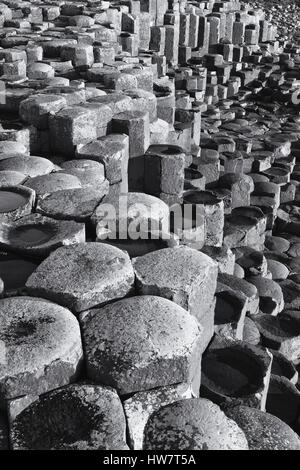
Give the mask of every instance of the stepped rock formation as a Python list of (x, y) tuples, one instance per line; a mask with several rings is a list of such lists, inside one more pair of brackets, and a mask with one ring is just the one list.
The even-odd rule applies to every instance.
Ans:
[(0, 450), (180, 450), (300, 450), (300, 147), (300, 51), (300, 2), (189, 0), (1, 0), (0, 13)]

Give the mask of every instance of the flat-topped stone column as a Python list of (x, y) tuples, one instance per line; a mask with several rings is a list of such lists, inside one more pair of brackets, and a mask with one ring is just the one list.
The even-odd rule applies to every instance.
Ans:
[(214, 315), (214, 295), (216, 283), (217, 271), (217, 264), (207, 256), (191, 248), (185, 247), (180, 247), (176, 248), (169, 248), (150, 253), (144, 256), (135, 258), (133, 264), (135, 270), (138, 292), (149, 295), (158, 295), (168, 298), (183, 307), (196, 317), (204, 329), (204, 333), (202, 337), (202, 346), (204, 350), (210, 340), (213, 333)]

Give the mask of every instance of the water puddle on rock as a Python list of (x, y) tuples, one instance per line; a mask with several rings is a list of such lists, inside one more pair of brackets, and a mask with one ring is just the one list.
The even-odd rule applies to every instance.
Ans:
[(12, 191), (0, 191), (0, 213), (4, 213), (13, 211), (22, 206), (27, 202), (27, 198), (20, 194)]
[(14, 242), (17, 243), (32, 245), (39, 245), (45, 243), (50, 240), (53, 236), (53, 232), (49, 227), (40, 225), (40, 226), (29, 225), (25, 226), (18, 227), (10, 231), (9, 235), (9, 239)]

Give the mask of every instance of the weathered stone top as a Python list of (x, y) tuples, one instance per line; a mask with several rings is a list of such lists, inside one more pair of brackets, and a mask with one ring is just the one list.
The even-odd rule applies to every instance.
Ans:
[(26, 284), (27, 290), (35, 295), (41, 295), (46, 298), (54, 299), (77, 312), (81, 311), (117, 298), (125, 296), (133, 288), (134, 276), (133, 269), (128, 255), (115, 247), (100, 243), (82, 243), (75, 246), (62, 247), (53, 252), (37, 269), (30, 277)]
[[(169, 300), (154, 296), (139, 296), (121, 300), (98, 309), (93, 309), (81, 314), (80, 319), (82, 327), (87, 363), (87, 372), (89, 377), (101, 383), (105, 383), (114, 387), (122, 394), (134, 392), (177, 383), (190, 381), (195, 370), (199, 365), (199, 354), (201, 342), (202, 329), (197, 320), (179, 306)], [(113, 317), (115, 326), (110, 323)]]

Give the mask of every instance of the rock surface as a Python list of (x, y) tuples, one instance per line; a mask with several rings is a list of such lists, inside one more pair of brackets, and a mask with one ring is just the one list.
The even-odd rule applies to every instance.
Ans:
[(0, 399), (2, 403), (7, 399), (30, 393), (40, 394), (59, 387), (75, 380), (78, 374), (83, 357), (79, 325), (75, 317), (67, 309), (43, 299), (27, 297), (13, 297), (0, 300), (1, 306), (1, 352), (2, 358), (0, 370), (0, 378), (1, 388)]
[(128, 254), (114, 247), (99, 243), (82, 243), (75, 246), (70, 246), (58, 248), (46, 258), (29, 278), (26, 284), (27, 289), (32, 295), (44, 297), (58, 302), (77, 313), (92, 307), (126, 296), (133, 287), (134, 279), (134, 273)]
[(248, 445), (247, 440), (243, 432), (233, 420), (227, 418), (218, 406), (208, 400), (202, 399), (198, 399), (182, 400), (164, 407), (150, 417), (145, 428), (144, 441), (144, 449), (149, 450), (170, 450), (174, 449), (183, 450), (248, 450)]
[[(173, 302), (159, 297), (146, 295), (124, 299), (99, 309), (94, 309), (84, 313), (80, 316), (86, 360), (87, 374), (89, 378), (97, 382), (113, 386), (122, 395), (184, 382), (191, 382), (200, 369), (200, 358), (202, 343), (202, 329), (195, 318)], [(114, 325), (110, 322), (113, 317)]]
[(10, 438), (14, 450), (128, 450), (125, 440), (125, 419), (122, 406), (117, 394), (113, 389), (99, 385), (85, 384), (73, 384), (45, 394), (18, 415), (12, 425)]
[[(245, 447), (239, 437), (236, 442), (229, 425), (217, 407), (241, 405), (263, 412), (254, 419), (248, 409), (243, 419), (252, 440), (250, 420), (266, 423), (266, 433), (258, 442), (267, 448), (298, 448), (298, 440), (280, 425), (275, 437), (269, 411), (300, 435), (299, 396), (300, 334), (300, 184), (300, 7), (299, 0), (200, 1), (172, 0), (50, 2), (6, 0), (0, 4), (0, 251), (0, 291), (5, 338), (0, 360), (4, 376), (0, 380), (0, 447), (141, 449), (147, 419), (156, 430), (165, 424), (154, 417), (179, 407), (177, 416), (167, 413), (173, 431), (147, 435), (147, 446), (176, 449)], [(99, 408), (88, 406), (105, 393), (105, 420), (99, 418)], [(7, 442), (7, 415), (9, 428), (20, 418), (14, 441)], [(6, 342), (12, 352), (11, 368), (5, 362)], [(83, 356), (76, 314), (80, 319), (85, 350)], [(202, 416), (209, 425), (205, 438), (199, 424)], [(123, 395), (125, 417), (116, 393)], [(54, 322), (40, 325), (45, 314)], [(25, 328), (18, 316), (24, 314), (27, 323)], [(109, 393), (102, 383), (115, 387)], [(66, 397), (68, 406), (59, 414)], [(82, 383), (88, 377), (98, 383)], [(208, 406), (204, 396), (216, 403)], [(216, 434), (220, 419), (222, 434)], [(82, 358), (86, 367), (77, 369)], [(79, 409), (73, 406), (75, 394)], [(80, 382), (70, 388), (70, 381)]]
[(246, 435), (250, 450), (300, 450), (300, 441), (298, 436), (293, 432), (291, 428), (275, 416), (256, 409), (243, 406), (239, 406), (226, 411), (227, 416), (236, 422)]

